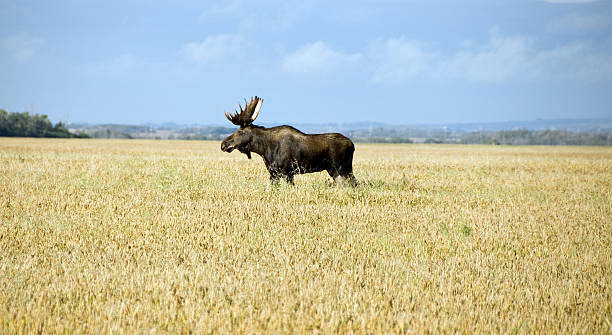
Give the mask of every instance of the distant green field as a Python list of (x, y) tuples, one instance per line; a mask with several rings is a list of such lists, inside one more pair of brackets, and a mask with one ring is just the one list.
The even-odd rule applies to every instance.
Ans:
[(356, 145), (354, 171), (361, 184), (356, 188), (335, 187), (326, 173), (296, 176), (295, 186), (270, 187), (262, 158), (220, 152), (219, 142), (0, 138), (0, 334), (34, 333), (352, 333), (608, 333), (612, 332), (612, 147), (521, 147), (442, 145)]

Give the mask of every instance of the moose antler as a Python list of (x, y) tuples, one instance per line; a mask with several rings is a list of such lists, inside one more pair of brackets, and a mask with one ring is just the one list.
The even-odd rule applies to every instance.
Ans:
[(252, 97), (250, 102), (247, 102), (245, 97), (245, 105), (244, 110), (239, 102), (240, 112), (235, 111), (231, 114), (224, 113), (227, 119), (234, 124), (243, 127), (250, 125), (257, 117), (261, 108), (263, 101), (264, 100), (256, 96)]

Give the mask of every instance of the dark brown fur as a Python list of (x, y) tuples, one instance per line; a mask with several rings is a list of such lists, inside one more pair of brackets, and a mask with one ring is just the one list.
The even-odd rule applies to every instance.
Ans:
[(240, 114), (226, 115), (235, 124), (239, 123), (240, 127), (235, 133), (227, 137), (221, 144), (221, 150), (227, 152), (237, 149), (251, 159), (251, 152), (257, 153), (262, 157), (269, 172), (271, 181), (276, 182), (282, 178), (293, 185), (293, 175), (314, 172), (327, 171), (334, 180), (341, 183), (346, 179), (353, 187), (357, 182), (352, 171), (352, 162), (354, 150), (354, 144), (350, 139), (338, 133), (312, 134), (306, 134), (290, 126), (281, 126), (269, 128), (253, 125), (254, 118), (246, 122), (244, 112), (248, 111), (253, 114), (254, 106), (259, 98), (255, 97)]

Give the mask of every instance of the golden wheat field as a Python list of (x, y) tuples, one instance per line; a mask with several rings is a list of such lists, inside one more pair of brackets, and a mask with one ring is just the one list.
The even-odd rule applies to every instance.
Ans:
[(612, 148), (574, 147), (520, 147), (440, 145), (356, 145), (354, 171), (361, 184), (356, 188), (335, 187), (326, 173), (297, 176), (294, 185), (270, 186), (262, 158), (220, 152), (219, 142), (179, 141), (16, 139), (0, 137), (0, 332), (5, 334), (46, 333), (277, 333), (542, 333), (612, 333)]

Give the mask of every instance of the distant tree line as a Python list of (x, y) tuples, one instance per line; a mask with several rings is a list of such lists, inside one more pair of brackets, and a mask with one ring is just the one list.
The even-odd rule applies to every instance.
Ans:
[(348, 131), (347, 135), (356, 142), (379, 143), (415, 143), (438, 144), (444, 143), (451, 144), (483, 144), (506, 145), (592, 145), (601, 146), (612, 145), (612, 132), (603, 132), (591, 131), (583, 132), (564, 130), (533, 130), (523, 129), (492, 131), (479, 131), (467, 132), (458, 130), (442, 129), (416, 129), (412, 128), (396, 129), (374, 128)]
[[(379, 126), (364, 128), (339, 130), (355, 142), (366, 143), (432, 143), (477, 144), (531, 145), (612, 145), (612, 130), (608, 127), (602, 127), (598, 130), (581, 131), (561, 130), (532, 130), (526, 129), (502, 130), (496, 131), (492, 130), (470, 131), (448, 127), (390, 127)], [(211, 126), (181, 127), (170, 125), (160, 127), (153, 125), (137, 125), (103, 124), (94, 125), (80, 124), (72, 124), (70, 128), (94, 138), (155, 139), (208, 140), (221, 140), (235, 131), (235, 127)], [(24, 113), (10, 114), (13, 119), (24, 118), (31, 121), (39, 126), (19, 126), (18, 129), (42, 129), (40, 124), (47, 124), (53, 129), (64, 129), (64, 134), (68, 133), (64, 126), (61, 122), (53, 127), (45, 116), (31, 115)], [(308, 129), (309, 134), (326, 131), (333, 132), (333, 129)], [(4, 112), (1, 117), (3, 126), (8, 118), (8, 113)], [(2, 132), (1, 136), (37, 136), (35, 135), (9, 135)], [(30, 133), (41, 133), (32, 130)], [(71, 137), (84, 135), (71, 135)], [(16, 124), (20, 122), (10, 121)]]
[(119, 139), (132, 139), (136, 137), (134, 137), (128, 133), (109, 128), (106, 128), (102, 129), (97, 129), (89, 131), (86, 132), (87, 135), (93, 138), (104, 138), (108, 139), (112, 138)]
[(536, 130), (519, 129), (515, 130), (506, 130), (491, 132), (472, 132), (467, 134), (462, 137), (459, 143), (472, 144), (491, 144), (514, 145), (593, 145), (604, 146), (612, 144), (612, 134), (596, 132), (575, 132), (564, 130)]
[(232, 127), (204, 126), (200, 127), (187, 127), (183, 128), (175, 127), (155, 127), (140, 125), (102, 124), (97, 125), (77, 124), (72, 124), (70, 128), (75, 128), (93, 138), (109, 138), (132, 139), (165, 139), (188, 140), (221, 140), (235, 131), (236, 129)]
[(30, 114), (28, 112), (18, 113), (8, 113), (7, 111), (0, 109), (0, 136), (13, 137), (41, 137), (64, 138), (88, 138), (89, 136), (83, 133), (75, 134), (71, 133), (61, 121), (53, 125), (46, 115)]
[(406, 137), (392, 136), (390, 137), (354, 137), (353, 140), (358, 143), (414, 143), (414, 141)]

